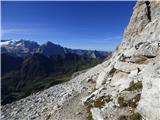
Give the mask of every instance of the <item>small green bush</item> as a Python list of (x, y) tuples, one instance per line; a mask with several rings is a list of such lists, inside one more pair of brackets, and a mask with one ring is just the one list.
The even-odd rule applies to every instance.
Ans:
[(93, 120), (91, 112), (89, 112), (87, 117), (86, 120)]
[(101, 108), (105, 105), (106, 101), (107, 103), (111, 101), (112, 101), (111, 96), (112, 95), (107, 95), (109, 96), (103, 96), (98, 98), (94, 100), (90, 100), (85, 102), (84, 104), (86, 107), (87, 111), (89, 111), (91, 107), (96, 107)]
[(137, 113), (132, 113), (130, 117), (130, 120), (142, 120), (142, 117), (140, 113), (136, 112)]
[(105, 104), (104, 100), (100, 97), (100, 98), (97, 99), (93, 102), (94, 106), (95, 107), (102, 108)]
[(125, 115), (121, 115), (118, 119), (119, 120), (127, 120), (127, 117)]
[(120, 106), (121, 107), (125, 107), (130, 106), (128, 107), (136, 108), (137, 106), (137, 102), (140, 100), (141, 94), (139, 94), (135, 95), (132, 99), (128, 100), (126, 100), (125, 102), (124, 97), (120, 97), (122, 96), (118, 97), (118, 103)]
[(129, 88), (128, 88), (125, 90), (131, 91), (135, 90), (139, 90), (143, 88), (142, 81), (139, 81), (135, 83), (134, 82), (133, 80), (132, 82), (130, 82)]
[(91, 101), (87, 101), (83, 103), (85, 104), (84, 105), (87, 112), (88, 114), (90, 111), (90, 110), (93, 106)]
[(126, 107), (127, 105), (128, 104), (124, 101), (124, 97), (120, 97), (122, 96), (118, 97), (118, 103), (120, 106), (121, 107)]
[(108, 103), (109, 102), (113, 100), (111, 97), (113, 96), (110, 95), (106, 95), (108, 96), (103, 96), (102, 99), (106, 102)]
[(142, 81), (137, 81), (139, 82), (135, 83), (134, 87), (137, 91), (137, 89), (142, 89), (143, 88)]
[(134, 108), (138, 107), (137, 106), (137, 102), (140, 100), (141, 94), (137, 94), (135, 97), (128, 101), (128, 106)]

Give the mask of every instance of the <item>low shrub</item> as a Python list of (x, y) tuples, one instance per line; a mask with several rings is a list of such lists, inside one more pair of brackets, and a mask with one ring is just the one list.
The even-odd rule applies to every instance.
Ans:
[(133, 80), (132, 82), (130, 82), (129, 86), (130, 87), (125, 90), (131, 91), (135, 90), (139, 90), (143, 88), (142, 81), (139, 81), (135, 83), (134, 82)]
[(137, 106), (137, 102), (140, 100), (141, 94), (137, 94), (135, 97), (128, 101), (128, 106), (134, 108), (138, 107)]
[(122, 96), (118, 97), (118, 103), (120, 106), (121, 107), (126, 107), (127, 105), (127, 104), (124, 99), (124, 97), (120, 97)]
[(136, 112), (137, 113), (132, 113), (130, 117), (130, 120), (142, 120), (142, 117), (140, 113)]
[(86, 120), (93, 120), (92, 115), (92, 114), (93, 113), (89, 112), (87, 117)]
[(86, 107), (87, 112), (89, 112), (91, 108), (91, 107), (95, 107), (102, 108), (105, 104), (106, 103), (110, 102), (111, 100), (112, 102), (111, 95), (107, 95), (109, 96), (103, 96), (98, 98), (94, 100), (90, 100), (85, 102), (84, 104)]
[(135, 95), (132, 99), (128, 100), (124, 100), (124, 97), (120, 96), (119, 98), (118, 96), (118, 103), (120, 106), (121, 107), (127, 107), (128, 106), (129, 107), (136, 108), (137, 106), (138, 101), (140, 100), (141, 94), (139, 94)]
[(125, 115), (121, 115), (118, 119), (119, 120), (127, 120), (127, 117)]

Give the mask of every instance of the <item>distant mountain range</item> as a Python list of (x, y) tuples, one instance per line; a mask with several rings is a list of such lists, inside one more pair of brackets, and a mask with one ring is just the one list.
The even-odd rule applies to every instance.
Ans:
[(107, 56), (110, 52), (103, 51), (89, 50), (73, 49), (67, 48), (61, 46), (48, 41), (47, 43), (41, 45), (36, 42), (27, 40), (1, 40), (0, 44), (1, 46), (1, 53), (7, 53), (14, 56), (29, 56), (34, 54), (35, 53), (42, 54), (46, 56), (56, 55), (60, 55), (69, 53), (73, 53), (79, 55), (80, 55), (91, 58), (103, 58)]
[(63, 47), (59, 45), (57, 45), (51, 42), (48, 42), (45, 44), (40, 45), (36, 42), (24, 40), (15, 41), (11, 40), (1, 40), (0, 44), (1, 46), (1, 86), (2, 84), (1, 91), (2, 98), (1, 102), (2, 104), (6, 104), (20, 99), (29, 95), (45, 89), (56, 84), (58, 84), (66, 81), (70, 79), (73, 73), (92, 67), (100, 63), (109, 55), (110, 55), (110, 52), (99, 51), (89, 50), (75, 50)]

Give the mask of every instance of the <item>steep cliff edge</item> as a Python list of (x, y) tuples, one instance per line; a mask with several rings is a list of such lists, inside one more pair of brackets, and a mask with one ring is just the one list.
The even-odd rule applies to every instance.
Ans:
[(63, 120), (82, 120), (86, 119), (91, 120), (142, 120), (140, 119), (149, 120), (160, 120), (160, 51), (160, 1), (142, 1), (137, 3), (135, 7), (134, 6), (133, 14), (129, 23), (124, 33), (124, 38), (122, 42), (114, 52), (110, 59), (102, 63), (82, 74), (76, 77), (70, 81), (60, 85), (54, 86), (44, 91), (38, 93), (16, 102), (2, 106), (2, 117), (4, 120), (11, 119), (22, 119)]
[[(141, 1), (136, 4), (134, 8), (133, 14), (129, 23), (129, 24), (125, 30), (124, 35), (123, 41), (122, 43), (113, 54), (111, 59), (101, 64), (104, 66), (108, 66), (103, 69), (104, 72), (100, 72), (97, 80), (95, 80), (97, 84), (96, 83), (97, 90), (84, 100), (84, 104), (92, 107), (89, 107), (93, 118), (98, 120), (103, 118), (104, 119), (114, 120), (119, 119), (131, 120), (135, 118), (137, 120), (141, 119), (150, 120), (160, 120), (160, 94), (159, 96), (160, 88), (160, 58), (159, 60), (160, 52), (160, 2), (158, 1)], [(111, 100), (104, 103), (104, 96), (109, 96)], [(95, 104), (100, 98), (99, 105), (99, 110)], [(99, 118), (97, 117), (97, 113), (99, 114)]]

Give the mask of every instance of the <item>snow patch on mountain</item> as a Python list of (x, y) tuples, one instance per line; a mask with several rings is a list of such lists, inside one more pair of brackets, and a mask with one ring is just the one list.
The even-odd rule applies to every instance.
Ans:
[(6, 53), (17, 56), (21, 56), (34, 55), (32, 54), (37, 53), (42, 54), (46, 56), (56, 55), (60, 55), (68, 53), (73, 53), (81, 56), (85, 56), (91, 58), (103, 58), (109, 55), (111, 52), (102, 51), (90, 50), (72, 49), (66, 48), (61, 46), (48, 41), (49, 42), (45, 42), (47, 43), (41, 45), (36, 42), (28, 40), (1, 40), (0, 44), (1, 48), (1, 53)]

